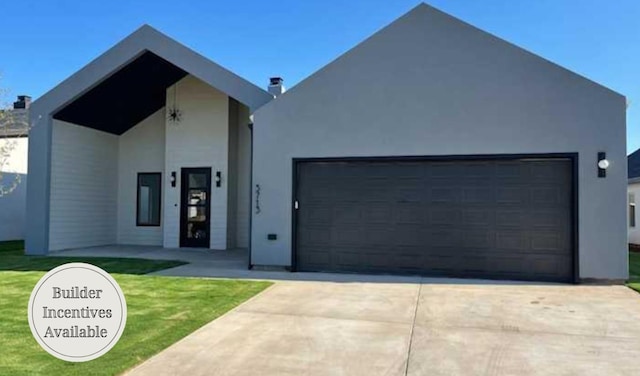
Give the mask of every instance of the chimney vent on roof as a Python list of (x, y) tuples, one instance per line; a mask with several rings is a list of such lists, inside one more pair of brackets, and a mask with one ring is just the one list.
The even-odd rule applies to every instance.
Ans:
[(270, 81), (268, 88), (268, 92), (276, 97), (280, 95), (285, 92), (285, 88), (283, 84), (283, 78), (279, 77), (272, 77), (271, 76)]
[(19, 95), (17, 101), (13, 103), (13, 108), (16, 109), (27, 109), (30, 107), (31, 101), (31, 97), (26, 95)]

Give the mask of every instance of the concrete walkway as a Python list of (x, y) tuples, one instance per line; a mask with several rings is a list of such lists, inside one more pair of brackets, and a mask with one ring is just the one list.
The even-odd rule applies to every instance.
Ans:
[(131, 371), (129, 375), (460, 375), (640, 375), (640, 295), (622, 286), (512, 285), (477, 281), (454, 284), (436, 284), (421, 280), (415, 283), (279, 282), (263, 293), (195, 332)]
[[(51, 256), (66, 257), (66, 256), (95, 257), (138, 258), (157, 260), (176, 260), (188, 262), (188, 264), (152, 273), (154, 275), (185, 277), (223, 278), (236, 278), (258, 280), (285, 281), (315, 281), (348, 282), (397, 283), (420, 283), (426, 279), (414, 276), (370, 275), (335, 273), (309, 273), (301, 272), (248, 270), (248, 254), (246, 249), (223, 250), (223, 251), (203, 249), (186, 248), (176, 249), (148, 246), (120, 245), (110, 245), (75, 249), (52, 253)], [(429, 283), (470, 283), (467, 279), (429, 278)], [(519, 282), (503, 281), (498, 283), (509, 284), (522, 284)]]

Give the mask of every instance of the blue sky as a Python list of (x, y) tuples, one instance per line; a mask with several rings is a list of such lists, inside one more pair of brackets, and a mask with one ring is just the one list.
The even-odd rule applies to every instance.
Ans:
[[(263, 88), (271, 75), (282, 75), (288, 88), (418, 4), (416, 0), (354, 0), (222, 1), (212, 0), (198, 1), (138, 0), (70, 1), (7, 0), (3, 3), (0, 18), (0, 86), (10, 89), (11, 95), (28, 94), (38, 97), (146, 22)], [(631, 103), (628, 112), (628, 151), (640, 148), (640, 0), (430, 0), (429, 4), (596, 81), (625, 95)]]

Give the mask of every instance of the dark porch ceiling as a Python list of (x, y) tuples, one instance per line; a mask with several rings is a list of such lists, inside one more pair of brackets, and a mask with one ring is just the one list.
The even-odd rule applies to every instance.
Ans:
[(166, 89), (187, 75), (186, 72), (160, 57), (150, 52), (145, 52), (133, 61), (87, 92), (57, 112), (53, 117), (56, 119), (119, 135), (123, 133), (163, 107), (166, 100)]

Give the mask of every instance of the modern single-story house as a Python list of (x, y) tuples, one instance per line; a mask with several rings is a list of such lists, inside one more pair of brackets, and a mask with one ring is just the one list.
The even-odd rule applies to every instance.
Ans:
[(71, 248), (116, 244), (154, 245), (171, 248), (202, 247), (218, 250), (250, 248), (249, 267), (312, 271), (391, 273), (548, 281), (623, 280), (629, 275), (626, 248), (626, 100), (622, 95), (422, 3), (283, 94), (280, 79), (273, 79), (268, 93), (145, 25), (32, 104), (29, 164), (27, 254), (43, 254)]
[(628, 239), (628, 243), (636, 246), (640, 246), (640, 225), (637, 221), (636, 202), (640, 200), (640, 148), (627, 157), (628, 163)]
[(27, 179), (28, 153), (28, 130), (27, 111), (31, 100), (29, 96), (21, 95), (13, 104), (13, 108), (0, 113), (0, 241), (25, 239), (26, 199), (27, 191), (26, 187)]

